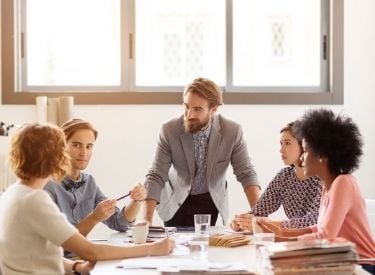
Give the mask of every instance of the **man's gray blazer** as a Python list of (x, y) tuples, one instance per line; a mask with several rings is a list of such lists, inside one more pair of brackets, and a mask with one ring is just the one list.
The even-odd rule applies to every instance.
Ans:
[[(195, 176), (195, 165), (194, 146), (192, 134), (186, 132), (183, 123), (183, 115), (181, 117), (173, 119), (163, 125), (160, 133), (153, 164), (146, 177), (147, 199), (153, 199), (159, 202), (157, 209), (159, 215), (163, 221), (167, 221), (172, 218), (188, 196)], [(226, 172), (230, 162), (232, 166), (238, 182), (241, 182), (244, 188), (251, 184), (258, 184), (257, 176), (248, 154), (246, 143), (243, 137), (242, 129), (240, 125), (219, 115), (214, 115), (211, 133), (209, 139), (207, 157), (206, 180), (210, 194), (225, 224), (229, 217)]]

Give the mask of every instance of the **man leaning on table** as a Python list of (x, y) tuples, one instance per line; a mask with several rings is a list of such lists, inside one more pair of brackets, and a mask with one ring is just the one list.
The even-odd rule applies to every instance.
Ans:
[(163, 124), (161, 129), (153, 163), (146, 176), (145, 184), (147, 191), (144, 219), (152, 224), (155, 207), (166, 226), (194, 226), (193, 214), (211, 214), (211, 225), (215, 225), (219, 212), (225, 225), (228, 219), (228, 200), (226, 174), (227, 168), (231, 164), (237, 179), (242, 185), (250, 206), (254, 206), (260, 195), (260, 189), (256, 173), (249, 157), (242, 130), (240, 125), (216, 113), (219, 106), (223, 104), (222, 93), (217, 85), (213, 81), (203, 78), (197, 78), (187, 86), (183, 94), (184, 114)]

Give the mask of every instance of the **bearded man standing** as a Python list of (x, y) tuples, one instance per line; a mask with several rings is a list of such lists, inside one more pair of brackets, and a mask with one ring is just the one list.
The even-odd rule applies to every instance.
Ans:
[(171, 120), (162, 126), (153, 163), (146, 176), (145, 184), (147, 191), (144, 219), (152, 224), (155, 207), (166, 226), (176, 226), (181, 227), (194, 225), (194, 214), (211, 214), (211, 225), (215, 225), (219, 212), (225, 225), (229, 216), (226, 174), (228, 166), (232, 165), (236, 178), (242, 185), (248, 201), (251, 207), (255, 205), (260, 195), (260, 189), (256, 173), (249, 157), (241, 126), (234, 122), (216, 113), (219, 106), (223, 104), (222, 93), (218, 86), (213, 81), (203, 78), (198, 78), (188, 85), (183, 94), (184, 115)]

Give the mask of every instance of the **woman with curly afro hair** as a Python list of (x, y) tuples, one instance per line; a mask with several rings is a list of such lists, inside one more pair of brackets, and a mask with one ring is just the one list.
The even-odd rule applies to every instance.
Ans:
[(364, 200), (361, 194), (357, 180), (352, 174), (358, 167), (362, 153), (363, 140), (357, 125), (349, 117), (342, 115), (336, 115), (331, 111), (326, 109), (308, 110), (294, 126), (295, 133), (302, 141), (303, 148), (302, 165), (306, 176), (319, 176), (323, 185), (322, 196), (317, 224), (309, 227), (288, 229), (281, 228), (265, 221), (258, 222), (267, 230), (275, 232), (277, 239), (282, 240), (304, 240), (344, 238), (356, 244), (363, 268), (374, 274), (375, 270), (375, 243), (374, 236), (371, 230)]

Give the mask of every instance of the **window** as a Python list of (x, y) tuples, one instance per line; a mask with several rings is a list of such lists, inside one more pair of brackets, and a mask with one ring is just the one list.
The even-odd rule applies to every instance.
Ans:
[(343, 1), (335, 0), (129, 0), (3, 0), (1, 17), (2, 33), (2, 104), (33, 104), (36, 95), (58, 96), (65, 95), (74, 95), (76, 104), (176, 104), (182, 102), (181, 95), (184, 86), (198, 76), (208, 77), (223, 87), (225, 104), (343, 104)]
[(135, 31), (137, 39), (135, 45), (136, 59), (136, 74), (135, 85), (142, 88), (149, 86), (153, 87), (184, 86), (198, 76), (205, 76), (215, 81), (218, 85), (225, 86), (226, 80), (226, 37), (225, 33), (226, 17), (225, 0), (181, 0), (177, 1), (153, 0), (136, 0), (136, 6), (135, 23), (136, 27)]
[[(38, 90), (47, 88), (72, 87), (119, 86), (121, 82), (121, 75), (120, 16), (120, 0), (105, 1), (101, 0), (63, 0), (59, 1), (33, 0), (31, 1), (23, 1), (20, 10), (25, 12), (24, 22), (20, 26), (26, 26), (21, 29), (23, 36), (23, 54), (20, 59), (20, 66), (23, 70), (21, 74), (22, 78), (21, 88), (27, 90)], [(89, 13), (86, 7), (90, 6)]]
[(262, 87), (319, 87), (321, 82), (324, 83), (325, 75), (320, 73), (320, 64), (325, 68), (327, 59), (320, 57), (321, 38), (327, 36), (327, 28), (322, 26), (320, 16), (322, 7), (320, 1), (303, 1), (287, 0), (281, 1), (273, 0), (257, 1), (239, 0), (234, 2), (233, 11), (233, 86)]

